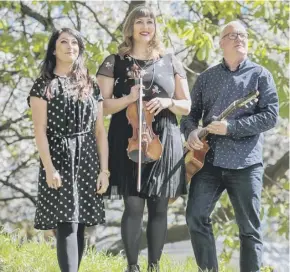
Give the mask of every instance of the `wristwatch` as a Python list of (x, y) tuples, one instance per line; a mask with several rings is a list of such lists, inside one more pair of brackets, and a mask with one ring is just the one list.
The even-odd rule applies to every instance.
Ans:
[(103, 173), (107, 175), (109, 178), (110, 176), (110, 171), (106, 169), (107, 170), (101, 170), (101, 173)]

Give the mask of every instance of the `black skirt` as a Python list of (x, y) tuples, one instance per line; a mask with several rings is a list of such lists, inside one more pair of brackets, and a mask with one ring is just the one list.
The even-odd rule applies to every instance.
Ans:
[(162, 111), (156, 116), (152, 126), (154, 133), (159, 136), (163, 147), (161, 158), (156, 161), (142, 164), (141, 187), (141, 191), (137, 193), (138, 164), (129, 159), (127, 152), (128, 140), (132, 135), (132, 127), (128, 123), (125, 109), (113, 115), (111, 120), (108, 137), (109, 141), (109, 168), (111, 172), (110, 182), (110, 186), (106, 194), (111, 198), (120, 198), (120, 196), (139, 196), (144, 198), (155, 197), (165, 197), (174, 198), (187, 193), (185, 177), (185, 168), (181, 135), (178, 125), (176, 117), (172, 112), (166, 109)]

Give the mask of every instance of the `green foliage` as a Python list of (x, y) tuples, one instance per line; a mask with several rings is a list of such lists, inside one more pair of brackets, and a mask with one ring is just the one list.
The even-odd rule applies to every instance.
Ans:
[[(266, 225), (273, 225), (274, 222), (279, 222), (275, 228), (274, 234), (276, 232), (280, 235), (278, 236), (284, 237), (289, 241), (289, 201), (287, 201), (289, 196), (289, 181), (284, 178), (269, 188), (264, 188), (262, 194), (261, 217), (262, 222)], [(234, 212), (231, 206), (230, 200), (227, 194), (223, 194), (218, 204), (220, 208), (214, 212), (213, 217), (214, 222), (213, 226), (215, 237), (225, 236), (223, 243), (225, 247), (221, 253), (220, 257), (225, 263), (229, 262), (235, 249), (239, 249), (240, 244), (239, 237), (239, 229), (234, 219)], [(273, 232), (272, 226), (270, 232)]]
[[(280, 100), (280, 116), (284, 118), (289, 118), (289, 78), (287, 72), (289, 61), (289, 47), (288, 43), (289, 35), (288, 19), (289, 11), (289, 5), (282, 1), (245, 1), (241, 2), (237, 1), (185, 1), (187, 7), (192, 20), (186, 20), (183, 18), (164, 17), (162, 21), (166, 24), (166, 31), (176, 35), (179, 39), (183, 40), (185, 46), (189, 48), (191, 55), (196, 57), (198, 61), (205, 61), (209, 63), (216, 61), (216, 57), (221, 58), (221, 56), (217, 56), (218, 50), (214, 48), (213, 41), (218, 38), (221, 23), (239, 19), (249, 26), (248, 30), (250, 34), (249, 43), (249, 54), (252, 60), (264, 66), (273, 74)], [(262, 30), (258, 31), (257, 25), (263, 25), (266, 31)], [(169, 44), (167, 40), (166, 44)]]
[(279, 223), (275, 230), (278, 232), (279, 236), (284, 237), (289, 241), (289, 201), (284, 200), (289, 198), (289, 179), (282, 178), (278, 183), (263, 191), (263, 199), (262, 197), (263, 202), (264, 212), (267, 216), (268, 224), (270, 224), (273, 222), (279, 222)]
[[(28, 120), (22, 120), (15, 125), (18, 129), (20, 136), (27, 135), (28, 128), (31, 124), (31, 112), (27, 108), (18, 113), (19, 95), (14, 95), (15, 90), (19, 90), (18, 81), (23, 80), (20, 96), (26, 97), (33, 81), (38, 76), (40, 63), (44, 57), (48, 40), (54, 27), (67, 26), (75, 28), (78, 24), (76, 13), (80, 15), (80, 30), (86, 42), (86, 62), (91, 74), (95, 75), (99, 65), (109, 53), (116, 53), (118, 44), (116, 40), (121, 40), (122, 36), (120, 31), (122, 19), (121, 14), (125, 15), (128, 4), (120, 1), (113, 5), (104, 3), (102, 8), (85, 1), (91, 7), (92, 11), (79, 2), (69, 1), (23, 1), (22, 5), (27, 6), (33, 10), (34, 14), (29, 14), (21, 9), (20, 1), (2, 1), (0, 5), (1, 16), (0, 23), (1, 42), (0, 47), (1, 92), (8, 89), (3, 97), (5, 101), (10, 99), (10, 103), (0, 108), (1, 114), (0, 126), (6, 123), (12, 113), (14, 119), (28, 112)], [(221, 53), (217, 47), (219, 34), (221, 25), (230, 21), (238, 19), (248, 25), (250, 59), (264, 66), (273, 74), (280, 100), (280, 115), (284, 118), (289, 118), (289, 78), (287, 74), (289, 62), (289, 28), (288, 24), (289, 6), (285, 1), (247, 1), (173, 1), (167, 4), (178, 4), (178, 9), (172, 8), (179, 16), (162, 14), (162, 8), (155, 11), (159, 13), (158, 20), (161, 25), (163, 41), (167, 47), (175, 47), (177, 52), (185, 53), (183, 62), (193, 70), (199, 72), (199, 64), (211, 65), (221, 58)], [(8, 267), (5, 271), (40, 271), (40, 264), (46, 264), (48, 271), (56, 271), (56, 261), (50, 244), (42, 244), (38, 252), (34, 243), (23, 246), (19, 246), (9, 238), (2, 236), (0, 240), (6, 241), (7, 249), (0, 244), (0, 267), (1, 261), (10, 266), (15, 263), (15, 267)], [(287, 213), (289, 206), (288, 196), (289, 192), (289, 180), (283, 179), (276, 184), (263, 190), (263, 206), (261, 216), (270, 223), (279, 222), (277, 232), (281, 237), (289, 238), (289, 222)], [(223, 196), (219, 206), (213, 217), (215, 235), (226, 237), (224, 241), (226, 247), (220, 258), (227, 263), (233, 252), (239, 245), (237, 226), (234, 221), (234, 213), (227, 196)], [(110, 258), (100, 254), (93, 254), (90, 250), (84, 261), (84, 268), (88, 262), (90, 268), (100, 262), (107, 266), (109, 261), (117, 268), (124, 267), (125, 263), (120, 257)], [(18, 158), (25, 156), (21, 152), (20, 145), (11, 145), (6, 143), (2, 146), (11, 159), (16, 161), (8, 169), (14, 169)], [(173, 271), (192, 271), (192, 263), (188, 261)], [(163, 267), (174, 267), (171, 259), (163, 258)], [(30, 270), (24, 264), (30, 260), (35, 260), (29, 265), (34, 265)], [(118, 8), (118, 17), (112, 17), (113, 11)], [(0, 135), (10, 135), (11, 131), (7, 129)], [(109, 118), (104, 118), (105, 126), (109, 126)], [(191, 83), (193, 75), (189, 72), (188, 77)], [(15, 250), (15, 261), (10, 262), (13, 255)], [(145, 269), (145, 260), (141, 263)], [(45, 18), (45, 23), (38, 18)], [(24, 187), (20, 182), (19, 188)]]
[[(281, 108), (280, 115), (287, 119), (289, 115), (289, 97), (288, 78), (285, 72), (289, 62), (289, 48), (287, 40), (289, 5), (281, 1), (245, 1), (241, 2), (233, 1), (185, 1), (180, 5), (184, 11), (184, 17), (174, 17), (163, 14), (158, 19), (162, 25), (163, 39), (166, 46), (170, 47), (174, 42), (171, 37), (177, 37), (189, 51), (189, 57), (196, 57), (198, 61), (205, 61), (210, 64), (216, 58), (217, 50), (214, 45), (214, 41), (218, 36), (221, 23), (238, 19), (251, 26), (251, 22), (256, 20), (258, 24), (264, 24), (269, 33), (266, 37), (263, 31), (259, 32), (250, 27), (250, 57), (271, 71), (275, 79), (280, 99)], [(3, 67), (2, 83), (13, 87), (13, 71), (22, 77), (35, 78), (38, 73), (38, 64), (43, 58), (46, 46), (50, 33), (39, 29), (28, 34), (23, 31), (13, 32), (7, 16), (0, 20), (1, 40), (0, 51), (7, 53), (11, 56), (11, 61), (2, 63)], [(88, 69), (94, 75), (98, 66), (107, 54), (116, 52), (118, 44), (113, 40), (104, 43), (102, 38), (93, 43), (89, 41), (90, 37), (86, 35), (86, 30), (82, 30), (87, 42), (86, 49)], [(33, 1), (31, 8), (37, 10), (41, 4), (42, 9), (48, 12), (59, 10), (63, 16), (69, 16), (73, 22), (76, 18), (76, 13), (84, 6), (68, 1), (50, 1), (41, 3)], [(24, 25), (27, 17), (22, 17), (20, 13), (21, 7), (19, 2), (7, 2), (1, 2), (0, 9), (10, 9), (14, 16), (20, 15), (20, 20), (24, 20)], [(117, 29), (114, 34), (118, 40), (122, 34)], [(108, 22), (116, 18), (108, 18)], [(105, 12), (111, 10), (106, 7)], [(102, 14), (96, 12), (96, 16)], [(72, 26), (76, 27), (76, 21)], [(276, 42), (279, 36), (280, 42)], [(282, 56), (276, 59), (276, 55)], [(87, 10), (88, 15), (92, 12)], [(46, 13), (40, 14), (45, 17)], [(277, 38), (273, 39), (274, 34)]]
[[(0, 232), (0, 265), (3, 272), (55, 272), (59, 271), (56, 255), (56, 251), (53, 240), (47, 241), (42, 240), (41, 237), (39, 241), (20, 241), (15, 234), (11, 236)], [(93, 272), (97, 271), (104, 272), (117, 272), (124, 271), (126, 267), (126, 261), (124, 257), (120, 255), (114, 256), (107, 254), (104, 252), (98, 252), (93, 248), (87, 248), (80, 268), (80, 272)], [(163, 254), (160, 264), (161, 271), (166, 272), (191, 272), (198, 271), (195, 263), (193, 263), (192, 258), (188, 258), (185, 262), (176, 262), (169, 256)], [(235, 270), (225, 265), (223, 260), (220, 264), (220, 272), (234, 272)], [(147, 266), (147, 261), (145, 257), (141, 257), (140, 262), (141, 270), (146, 272)], [(273, 271), (271, 270), (273, 269), (264, 267), (262, 271), (267, 272)]]

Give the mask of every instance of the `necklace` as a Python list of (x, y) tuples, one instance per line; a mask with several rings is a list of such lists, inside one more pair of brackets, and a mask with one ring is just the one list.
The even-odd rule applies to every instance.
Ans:
[[(150, 61), (145, 61), (145, 65), (143, 66), (142, 67), (138, 61), (136, 61), (138, 60), (132, 57), (133, 61), (134, 64), (138, 66), (141, 70), (141, 73), (144, 74), (145, 74), (148, 67), (152, 64), (151, 59)], [(153, 84), (155, 75), (155, 62), (153, 62), (153, 73), (151, 81), (148, 88), (144, 88), (145, 91), (150, 90)], [(149, 62), (149, 65), (148, 63)]]
[(142, 67), (141, 65), (137, 59), (133, 58), (134, 63), (141, 69), (144, 70), (148, 68), (153, 62), (153, 60), (144, 60), (144, 64), (145, 63)]

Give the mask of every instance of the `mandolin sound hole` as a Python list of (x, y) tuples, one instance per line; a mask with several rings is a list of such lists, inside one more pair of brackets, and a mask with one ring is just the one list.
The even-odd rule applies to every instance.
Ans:
[[(137, 150), (133, 150), (135, 151), (128, 152), (128, 155), (129, 159), (130, 159), (135, 162), (138, 163), (139, 159), (138, 161), (138, 155), (139, 151)], [(154, 161), (154, 160), (147, 157), (146, 156), (144, 152), (141, 152), (141, 163), (149, 163)]]

